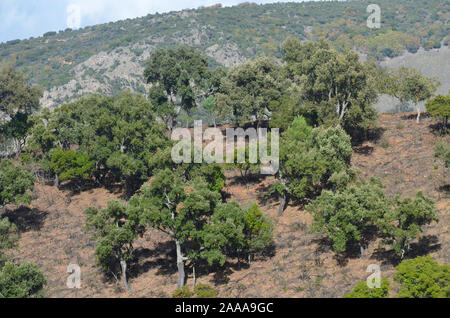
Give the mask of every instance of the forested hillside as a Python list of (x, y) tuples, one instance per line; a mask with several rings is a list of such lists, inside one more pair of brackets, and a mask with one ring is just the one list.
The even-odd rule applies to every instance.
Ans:
[[(3, 64), (0, 68), (0, 298), (53, 297), (172, 297), (176, 298), (251, 297), (450, 298), (449, 218), (450, 214), (450, 92), (438, 80), (447, 79), (449, 45), (438, 49), (448, 33), (448, 4), (442, 1), (420, 2), (401, 1), (392, 6), (385, 2), (385, 27), (371, 32), (365, 25), (365, 2), (338, 2), (206, 8), (119, 22), (80, 30), (46, 34), (45, 38), (3, 44)], [(393, 114), (380, 114), (374, 106), (381, 95), (395, 98), (395, 102), (382, 102)], [(366, 279), (372, 268), (380, 274), (373, 287)]]
[(438, 48), (449, 43), (449, 31), (450, 3), (441, 0), (421, 1), (402, 0), (398, 1), (381, 0), (376, 3), (382, 8), (382, 27), (377, 30), (368, 29), (366, 23), (369, 14), (365, 12), (369, 1), (287, 3), (260, 5), (245, 3), (238, 6), (222, 8), (218, 5), (213, 7), (150, 15), (144, 17), (89, 27), (78, 30), (67, 30), (47, 33), (42, 37), (22, 41), (16, 40), (0, 44), (0, 65), (10, 65), (26, 73), (33, 84), (39, 84), (47, 90), (43, 100), (44, 106), (57, 106), (88, 93), (100, 92), (110, 95), (115, 94), (125, 87), (144, 94), (148, 91), (141, 80), (144, 61), (155, 48), (185, 44), (199, 49), (211, 59), (211, 66), (219, 65), (230, 66), (260, 54), (281, 57), (281, 44), (288, 36), (315, 40), (325, 37), (339, 49), (350, 48), (377, 60), (398, 56), (406, 51), (415, 52), (421, 47), (427, 49)]

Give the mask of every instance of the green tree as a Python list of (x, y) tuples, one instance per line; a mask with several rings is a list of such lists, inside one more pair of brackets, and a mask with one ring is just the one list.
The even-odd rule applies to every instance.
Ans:
[(369, 240), (371, 238), (370, 233), (380, 218), (384, 217), (389, 211), (391, 207), (389, 200), (385, 195), (380, 181), (373, 179), (367, 183), (363, 183), (359, 185), (353, 184), (335, 192), (326, 190), (322, 192), (321, 196), (307, 206), (307, 211), (313, 215), (314, 219), (312, 227), (312, 231), (326, 234), (329, 239), (333, 242), (333, 250), (338, 253), (346, 252), (350, 243), (357, 243), (360, 248), (362, 257)]
[(10, 160), (4, 159), (0, 161), (0, 208), (8, 204), (29, 204), (31, 201), (30, 191), (34, 188), (34, 175), (24, 167), (14, 163)]
[(242, 124), (248, 121), (257, 122), (259, 126), (262, 120), (270, 118), (271, 105), (282, 97), (284, 91), (288, 85), (286, 80), (282, 75), (281, 68), (273, 59), (266, 57), (261, 57), (233, 67), (228, 71), (227, 76), (222, 79), (219, 91), (215, 98), (220, 108), (232, 111), (235, 121)]
[(285, 202), (291, 197), (300, 200), (313, 197), (321, 188), (332, 188), (343, 187), (355, 177), (356, 173), (351, 167), (350, 163), (353, 152), (350, 138), (341, 127), (332, 127), (328, 128), (320, 127), (313, 129), (307, 124), (305, 118), (300, 116), (295, 119), (291, 125), (282, 135), (280, 147), (280, 160), (279, 183), (275, 184), (272, 189), (278, 192), (282, 195), (282, 202), (280, 206), (279, 214), (281, 215), (284, 209)]
[(89, 179), (91, 174), (94, 169), (94, 163), (88, 155), (71, 150), (67, 151), (55, 149), (50, 153), (50, 166), (51, 170), (55, 173), (56, 177), (56, 186), (58, 187), (60, 182), (68, 180), (75, 180), (80, 181)]
[(410, 249), (410, 245), (412, 240), (420, 236), (422, 230), (422, 226), (429, 224), (434, 221), (438, 223), (439, 219), (437, 213), (436, 213), (434, 201), (430, 198), (426, 197), (420, 190), (414, 198), (404, 198), (396, 197), (394, 201), (394, 208), (389, 210), (384, 216), (379, 218), (378, 223), (379, 228), (392, 240), (392, 246), (395, 251), (402, 259)]
[(420, 114), (421, 116), (420, 102), (427, 100), (433, 95), (436, 90), (436, 86), (440, 84), (433, 79), (423, 76), (419, 70), (402, 67), (388, 73), (388, 76), (383, 79), (385, 83), (385, 92), (399, 99), (401, 103), (406, 102), (410, 102), (414, 104), (417, 110), (417, 123), (420, 123)]
[(20, 153), (25, 143), (26, 137), (30, 128), (30, 124), (27, 117), (40, 108), (39, 98), (43, 96), (41, 89), (35, 86), (31, 86), (27, 81), (24, 75), (9, 67), (0, 69), (0, 122), (1, 142), (8, 146), (10, 140), (14, 142), (14, 147), (13, 151)]
[(377, 95), (374, 83), (374, 71), (372, 65), (360, 63), (358, 53), (350, 51), (340, 53), (333, 49), (328, 42), (308, 42), (304, 44), (298, 39), (290, 38), (283, 43), (283, 48), (286, 75), (302, 93), (302, 100), (307, 103), (298, 103), (299, 107), (305, 106), (313, 109), (307, 109), (302, 111), (310, 114), (310, 119), (314, 125), (330, 122), (340, 123), (352, 137), (361, 137), (368, 129), (373, 128), (377, 117), (376, 111), (370, 106), (376, 101)]
[[(113, 97), (106, 97), (98, 95), (93, 95), (63, 106), (46, 116), (48, 120), (43, 117), (39, 119), (35, 127), (31, 140), (32, 151), (37, 152), (37, 157), (42, 157), (48, 167), (50, 150), (54, 148), (67, 151), (77, 146), (79, 153), (85, 153), (94, 163), (95, 169), (93, 175), (100, 184), (121, 181), (125, 188), (128, 199), (151, 176), (154, 170), (169, 162), (170, 154), (170, 142), (165, 133), (165, 127), (156, 119), (150, 103), (142, 95), (135, 95), (125, 91), (121, 95)], [(39, 155), (39, 151), (45, 153)]]
[(391, 289), (389, 280), (385, 278), (382, 278), (381, 283), (381, 288), (369, 288), (367, 282), (361, 282), (356, 285), (353, 291), (348, 293), (344, 295), (344, 298), (389, 298), (389, 292)]
[(414, 259), (404, 260), (401, 264), (396, 267), (397, 271), (393, 279), (399, 284), (401, 288), (396, 297), (409, 298), (450, 298), (450, 265), (440, 265), (428, 255), (424, 257), (418, 257)]
[(127, 264), (133, 257), (133, 241), (143, 232), (143, 228), (140, 224), (140, 215), (136, 209), (129, 208), (123, 203), (116, 201), (110, 201), (107, 208), (100, 211), (92, 206), (85, 211), (86, 219), (86, 225), (88, 230), (94, 230), (93, 238), (96, 242), (95, 254), (99, 265), (106, 271), (114, 276), (118, 282), (117, 274), (119, 266), (122, 274), (122, 278), (126, 291), (130, 290), (127, 279)]
[(38, 100), (42, 97), (42, 93), (41, 89), (35, 86), (31, 86), (26, 80), (24, 75), (9, 67), (10, 68), (4, 68), (0, 70), (0, 111), (12, 117), (17, 113), (30, 114), (39, 109), (40, 105)]
[(262, 213), (257, 204), (251, 205), (247, 212), (245, 216), (244, 241), (244, 250), (248, 255), (249, 265), (253, 255), (258, 255), (264, 253), (273, 243), (273, 225), (270, 219)]
[(208, 257), (208, 262), (221, 261), (221, 253), (217, 250), (207, 254), (202, 249), (202, 238), (206, 226), (220, 200), (220, 194), (215, 191), (211, 191), (205, 179), (201, 177), (196, 177), (191, 180), (185, 178), (181, 168), (172, 171), (167, 168), (158, 173), (153, 179), (150, 186), (144, 185), (141, 189), (142, 194), (134, 196), (130, 202), (130, 206), (139, 211), (150, 226), (169, 235), (175, 243), (177, 256), (176, 261), (178, 269), (178, 288), (182, 288), (185, 283), (185, 262), (190, 259), (194, 260), (198, 258), (200, 253), (202, 257)]
[(183, 46), (176, 47), (178, 48), (158, 49), (153, 52), (150, 58), (146, 63), (146, 67), (144, 73), (144, 77), (147, 83), (153, 85), (149, 93), (151, 100), (164, 116), (169, 129), (172, 129), (175, 119), (178, 115), (177, 107), (179, 107), (189, 115), (192, 109), (199, 105), (200, 101), (205, 99), (211, 92), (211, 88), (210, 81), (211, 73), (208, 67), (208, 60), (197, 50)]
[(450, 116), (450, 95), (442, 96), (444, 95), (439, 95), (432, 99), (427, 101), (426, 105), (427, 113), (428, 113), (441, 120), (441, 124), (442, 126), (441, 131), (443, 135), (447, 132), (448, 120)]
[(214, 96), (210, 96), (203, 102), (202, 107), (207, 111), (210, 123), (212, 123), (214, 126), (215, 127), (217, 126), (216, 122), (217, 114), (217, 107)]
[(244, 229), (246, 226), (245, 221), (246, 215), (245, 210), (236, 202), (235, 201), (228, 203), (222, 203), (218, 204), (211, 218), (210, 224), (205, 227), (202, 240), (205, 247), (202, 257), (212, 263), (219, 259), (219, 263), (224, 264), (226, 256), (237, 256), (239, 263), (241, 254), (244, 254), (245, 244), (245, 238)]

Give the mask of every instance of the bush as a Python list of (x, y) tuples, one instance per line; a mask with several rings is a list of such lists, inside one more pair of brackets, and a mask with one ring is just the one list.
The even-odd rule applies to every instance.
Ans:
[(196, 286), (194, 290), (194, 294), (195, 293), (197, 298), (216, 298), (217, 296), (217, 292), (210, 286), (206, 284), (201, 284), (197, 286)]
[(190, 290), (188, 286), (184, 286), (180, 289), (177, 289), (172, 296), (172, 298), (191, 298), (193, 295), (192, 291)]
[(20, 203), (29, 204), (31, 201), (31, 196), (28, 192), (34, 188), (34, 178), (33, 174), (20, 165), (16, 165), (10, 160), (5, 159), (5, 160), (0, 161), (0, 207), (9, 204), (22, 204)]
[(440, 265), (429, 256), (428, 256), (403, 261), (397, 268), (397, 272), (394, 276), (395, 281), (400, 284), (401, 288), (396, 297), (409, 298), (450, 298), (450, 265)]
[(217, 296), (217, 292), (210, 285), (204, 284), (200, 284), (194, 288), (194, 291), (191, 291), (188, 286), (184, 286), (180, 289), (176, 290), (172, 296), (172, 298), (194, 298), (192, 297), (199, 298), (216, 298)]
[(50, 163), (50, 167), (55, 174), (58, 175), (60, 181), (63, 181), (77, 179), (89, 179), (91, 173), (94, 169), (94, 163), (88, 155), (74, 151), (66, 151), (55, 149), (50, 154), (51, 159)]
[(46, 284), (46, 280), (42, 272), (36, 264), (25, 262), (17, 265), (8, 261), (2, 269), (0, 273), (0, 297), (11, 298), (26, 298), (34, 296), (42, 297), (42, 287)]
[(361, 282), (356, 285), (353, 291), (348, 293), (344, 295), (344, 298), (389, 298), (389, 292), (391, 289), (389, 280), (385, 278), (382, 278), (381, 283), (381, 288), (369, 288), (366, 281)]

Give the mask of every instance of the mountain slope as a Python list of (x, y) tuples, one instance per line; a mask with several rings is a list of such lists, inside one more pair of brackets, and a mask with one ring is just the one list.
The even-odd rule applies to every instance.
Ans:
[[(18, 249), (11, 251), (16, 261), (26, 260), (35, 262), (42, 268), (49, 282), (45, 289), (46, 297), (170, 297), (176, 288), (177, 278), (175, 244), (165, 235), (155, 230), (150, 230), (135, 243), (136, 259), (130, 266), (131, 293), (124, 292), (120, 284), (105, 280), (102, 271), (95, 263), (95, 243), (89, 240), (90, 233), (83, 231), (85, 217), (83, 212), (88, 206), (105, 207), (108, 200), (122, 197), (117, 188), (110, 189), (98, 188), (74, 194), (68, 189), (58, 191), (55, 187), (37, 183), (31, 208), (22, 208), (6, 214), (12, 222), (18, 224), (21, 235)], [(250, 268), (244, 263), (240, 268), (234, 259), (223, 268), (215, 270), (198, 266), (197, 271), (198, 283), (208, 283), (216, 289), (220, 297), (339, 297), (352, 290), (359, 281), (365, 281), (369, 274), (365, 271), (370, 264), (380, 264), (383, 277), (391, 278), (399, 261), (390, 248), (379, 244), (380, 240), (371, 242), (363, 259), (359, 258), (359, 250), (350, 252), (345, 260), (336, 256), (321, 235), (310, 233), (312, 217), (299, 206), (293, 204), (288, 206), (282, 217), (278, 217), (279, 200), (267, 200), (264, 195), (274, 181), (274, 177), (267, 177), (249, 184), (248, 188), (240, 182), (237, 172), (228, 172), (225, 190), (229, 197), (229, 201), (235, 200), (245, 206), (257, 201), (265, 214), (271, 217), (275, 224), (275, 251), (272, 257), (254, 259)], [(424, 227), (423, 240), (413, 240), (410, 257), (429, 254), (440, 263), (450, 263), (450, 233), (448, 229), (450, 214), (450, 194), (445, 186), (450, 183), (449, 169), (433, 156), (435, 143), (439, 141), (450, 142), (450, 137), (437, 137), (430, 129), (435, 122), (429, 117), (424, 117), (420, 125), (416, 124), (414, 114), (398, 114), (394, 115), (382, 115), (379, 120), (380, 127), (386, 129), (380, 142), (367, 142), (355, 148), (352, 165), (361, 171), (363, 177), (375, 176), (381, 178), (389, 195), (413, 196), (419, 189), (435, 200), (440, 221)], [(82, 287), (79, 291), (66, 288), (67, 267), (70, 263), (81, 265)], [(187, 269), (188, 285), (192, 288), (192, 271)]]
[(338, 47), (355, 49), (375, 59), (398, 56), (406, 50), (416, 52), (419, 47), (436, 48), (449, 43), (450, 3), (443, 0), (417, 1), (403, 0), (397, 1), (379, 0), (382, 11), (382, 27), (378, 30), (369, 30), (366, 20), (369, 15), (366, 11), (369, 1), (317, 2), (257, 5), (249, 3), (227, 8), (213, 7), (150, 15), (143, 17), (89, 27), (74, 31), (69, 29), (58, 32), (49, 32), (42, 37), (20, 41), (16, 40), (0, 44), (0, 65), (11, 65), (24, 71), (33, 83), (43, 86), (47, 91), (42, 103), (46, 106), (56, 106), (87, 93), (100, 92), (113, 95), (125, 87), (141, 93), (146, 93), (146, 87), (141, 79), (144, 62), (154, 48), (184, 44), (196, 47), (209, 56), (213, 66), (218, 64), (229, 66), (260, 54), (267, 54), (281, 57), (280, 44), (289, 36), (316, 40), (324, 36)]

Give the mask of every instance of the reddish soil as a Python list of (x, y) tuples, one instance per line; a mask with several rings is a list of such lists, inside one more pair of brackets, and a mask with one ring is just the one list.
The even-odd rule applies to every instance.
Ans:
[[(84, 209), (90, 206), (105, 207), (108, 200), (121, 197), (119, 193), (104, 189), (94, 189), (74, 195), (68, 190), (59, 191), (53, 187), (38, 183), (36, 187), (31, 207), (10, 211), (5, 215), (20, 225), (21, 236), (18, 248), (12, 252), (14, 259), (36, 262), (44, 271), (48, 281), (45, 291), (46, 297), (170, 297), (176, 288), (176, 267), (174, 261), (174, 244), (164, 235), (151, 229), (136, 244), (136, 263), (131, 266), (130, 284), (133, 291), (126, 293), (120, 284), (108, 279), (95, 264), (94, 243), (89, 240), (89, 234), (84, 229)], [(380, 264), (384, 276), (391, 277), (397, 262), (389, 248), (380, 246), (379, 241), (370, 243), (366, 256), (362, 259), (355, 253), (344, 260), (337, 257), (323, 241), (321, 235), (309, 233), (312, 217), (297, 206), (288, 206), (282, 218), (277, 216), (279, 202), (264, 199), (264, 192), (274, 180), (270, 177), (253, 182), (248, 188), (240, 183), (236, 173), (229, 173), (226, 190), (230, 195), (230, 200), (237, 200), (244, 206), (256, 201), (275, 224), (275, 251), (273, 256), (254, 260), (250, 267), (244, 263), (240, 268), (234, 260), (223, 268), (208, 272), (200, 269), (198, 282), (213, 285), (220, 297), (340, 297), (353, 288), (356, 283), (369, 277), (366, 271), (369, 264)], [(403, 115), (381, 115), (379, 126), (386, 129), (383, 135), (377, 142), (367, 142), (356, 147), (353, 164), (365, 177), (374, 176), (382, 178), (389, 195), (411, 196), (419, 189), (435, 199), (441, 222), (425, 227), (423, 240), (414, 242), (411, 256), (431, 254), (440, 263), (450, 263), (449, 243), (450, 205), (450, 194), (443, 186), (450, 183), (449, 169), (444, 169), (442, 162), (433, 157), (434, 144), (441, 139), (450, 142), (450, 137), (443, 138), (433, 134), (430, 127), (434, 121), (425, 117), (418, 126), (412, 116)], [(82, 272), (82, 289), (72, 290), (66, 287), (68, 264), (80, 264)], [(189, 274), (188, 285), (192, 286), (192, 278)]]

